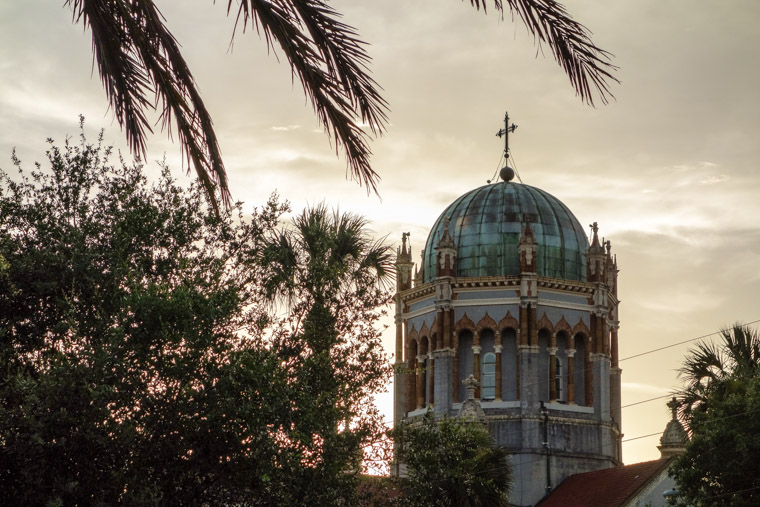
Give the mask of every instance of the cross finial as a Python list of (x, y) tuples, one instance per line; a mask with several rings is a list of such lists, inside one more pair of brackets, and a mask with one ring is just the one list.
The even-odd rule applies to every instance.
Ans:
[(670, 408), (672, 413), (672, 418), (674, 421), (677, 417), (677, 416), (676, 412), (680, 404), (676, 398), (677, 397), (673, 397), (667, 404), (668, 408)]
[(517, 127), (517, 125), (513, 123), (510, 126), (508, 112), (505, 112), (505, 116), (504, 121), (505, 127), (497, 132), (497, 137), (505, 136), (505, 148), (504, 152), (506, 160), (509, 156), (509, 144), (508, 140), (509, 136), (509, 133), (513, 133)]

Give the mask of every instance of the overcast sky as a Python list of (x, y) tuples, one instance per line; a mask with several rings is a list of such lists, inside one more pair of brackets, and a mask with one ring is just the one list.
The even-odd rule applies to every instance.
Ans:
[[(621, 85), (612, 86), (616, 101), (594, 109), (581, 103), (546, 47), (541, 55), (522, 25), (480, 13), (458, 0), (390, 0), (334, 3), (370, 45), (373, 75), (383, 88), (391, 110), (387, 134), (372, 143), (374, 168), (381, 176), (379, 199), (345, 178), (345, 161), (336, 156), (285, 62), (278, 62), (254, 32), (241, 35), (229, 51), (233, 21), (225, 17), (226, 2), (157, 0), (191, 67), (216, 126), (234, 197), (250, 207), (261, 203), (275, 190), (297, 210), (320, 201), (369, 216), (376, 234), (398, 244), (402, 232), (409, 231), (416, 257), (434, 220), (454, 198), (484, 183), (494, 174), (504, 144), (493, 135), (501, 127), (505, 109), (519, 127), (510, 142), (515, 166), (524, 182), (546, 190), (567, 204), (584, 226), (596, 220), (619, 260), (621, 311), (620, 358), (707, 334), (736, 321), (760, 320), (760, 170), (760, 3), (755, 0), (596, 0), (567, 0), (567, 10), (592, 31), (595, 44), (613, 53)], [(14, 146), (27, 167), (44, 159), (45, 139), (77, 134), (78, 114), (86, 115), (88, 133), (104, 128), (106, 140), (124, 148), (123, 134), (111, 115), (97, 74), (92, 74), (91, 35), (71, 23), (71, 13), (62, 0), (0, 1), (0, 167), (8, 171)], [(666, 394), (679, 385), (675, 371), (689, 345), (682, 345), (623, 362), (623, 405)], [(663, 399), (622, 409), (625, 439), (663, 431), (669, 415)], [(626, 464), (659, 457), (656, 436), (623, 443)], [(150, 161), (166, 157), (180, 176), (179, 146), (160, 134), (150, 139)], [(390, 396), (380, 399), (390, 418)], [(389, 351), (393, 333), (387, 333)]]

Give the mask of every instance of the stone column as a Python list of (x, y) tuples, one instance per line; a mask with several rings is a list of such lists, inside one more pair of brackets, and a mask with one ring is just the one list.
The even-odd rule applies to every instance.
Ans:
[(395, 317), (396, 333), (394, 372), (394, 403), (393, 412), (394, 426), (397, 426), (404, 415), (406, 403), (406, 376), (404, 371), (405, 365), (403, 359), (403, 351), (404, 333), (406, 326), (401, 317), (401, 303), (398, 297), (396, 299), (396, 313)]
[(459, 375), (458, 343), (458, 340), (453, 340), (456, 348), (452, 349), (453, 354), (452, 357), (452, 383), (453, 403), (459, 402), (459, 383), (458, 379)]
[(521, 357), (520, 353), (522, 344), (521, 337), (521, 333), (519, 328), (516, 332), (516, 342), (517, 348), (516, 355), (517, 353), (516, 361), (515, 370), (516, 383), (515, 387), (516, 393), (515, 393), (517, 401), (521, 400)]
[(609, 389), (610, 367), (610, 362), (609, 357), (603, 354), (591, 354), (591, 368), (593, 371), (593, 405), (595, 413), (601, 421), (610, 421), (610, 393)]
[(591, 361), (592, 353), (593, 340), (589, 339), (586, 348), (584, 375), (584, 390), (585, 406), (594, 406), (594, 396), (593, 385), (594, 373)]
[(408, 412), (413, 411), (416, 407), (416, 372), (415, 374), (416, 367), (415, 358), (408, 354), (408, 358), (406, 362), (406, 411)]
[(610, 382), (611, 407), (613, 419), (618, 426), (618, 428), (622, 428), (622, 418), (621, 401), (622, 397), (621, 388), (621, 377), (622, 371), (619, 366), (618, 347), (618, 333), (619, 323), (616, 321), (612, 321), (610, 326), (611, 336), (611, 359)]
[(452, 363), (456, 354), (453, 349), (448, 348), (434, 351), (433, 356), (435, 363), (434, 390), (434, 410), (437, 414), (446, 415), (450, 415), (453, 402), (454, 387), (451, 381), (450, 374), (452, 370)]
[(417, 359), (417, 366), (416, 370), (417, 374), (416, 383), (417, 390), (416, 397), (416, 409), (423, 408), (425, 405), (425, 361), (426, 355), (418, 355), (416, 359)]
[[(472, 345), (473, 357), (473, 374), (478, 383), (475, 393), (475, 398), (479, 400), (481, 395), (480, 382), (481, 373), (480, 370), (480, 359), (481, 345)], [(477, 333), (473, 336), (477, 337)], [(479, 344), (479, 338), (478, 341)]]
[(522, 411), (534, 413), (538, 410), (539, 400), (539, 385), (540, 381), (538, 371), (539, 346), (520, 345), (519, 349), (520, 365), (520, 398)]
[(432, 351), (427, 357), (427, 367), (426, 378), (428, 391), (427, 400), (428, 400), (427, 405), (432, 405), (434, 402), (434, 390), (435, 368), (436, 367)]
[(495, 401), (502, 401), (502, 346), (503, 345), (499, 344), (494, 346), (495, 355), (496, 357), (495, 380)]
[(549, 397), (552, 402), (557, 400), (556, 371), (556, 359), (557, 347), (547, 347), (548, 354), (549, 368)]
[(574, 380), (575, 372), (575, 364), (574, 357), (576, 350), (573, 348), (571, 348), (566, 350), (568, 360), (567, 385), (568, 393), (567, 400), (569, 405), (575, 405), (575, 384)]

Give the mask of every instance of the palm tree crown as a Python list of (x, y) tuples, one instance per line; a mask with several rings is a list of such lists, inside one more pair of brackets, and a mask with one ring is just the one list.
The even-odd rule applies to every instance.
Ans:
[(292, 228), (284, 228), (268, 241), (268, 245), (264, 252), (264, 264), (269, 270), (265, 284), (269, 299), (281, 298), (290, 301), (298, 290), (309, 294), (311, 298), (325, 303), (357, 289), (375, 284), (387, 288), (393, 273), (393, 261), (392, 250), (380, 240), (372, 240), (367, 233), (367, 220), (355, 214), (329, 210), (324, 203), (306, 209), (293, 220)]
[(690, 423), (693, 413), (708, 411), (711, 396), (724, 397), (734, 390), (740, 388), (741, 380), (750, 377), (760, 375), (760, 336), (757, 331), (749, 327), (736, 324), (731, 328), (721, 330), (722, 343), (718, 344), (702, 342), (687, 356), (679, 372), (686, 385), (679, 394), (681, 404), (680, 413), (685, 422)]

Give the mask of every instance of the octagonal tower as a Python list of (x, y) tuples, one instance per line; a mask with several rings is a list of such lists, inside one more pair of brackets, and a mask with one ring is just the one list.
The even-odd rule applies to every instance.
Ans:
[(610, 252), (610, 242), (600, 243), (597, 225), (593, 223), (590, 242), (576, 217), (561, 201), (541, 189), (511, 181), (509, 171), (503, 171), (504, 180), (469, 191), (449, 205), (434, 224), (422, 252), (421, 269), (413, 273), (412, 253), (405, 234), (397, 257), (395, 423), (420, 417), (431, 406), (437, 414), (456, 416), (467, 394), (461, 381), (473, 374), (480, 384), (475, 394), (495, 442), (511, 449), (515, 483), (510, 500), (513, 505), (533, 505), (568, 475), (621, 465), (620, 370), (618, 366), (618, 333), (617, 262)]

